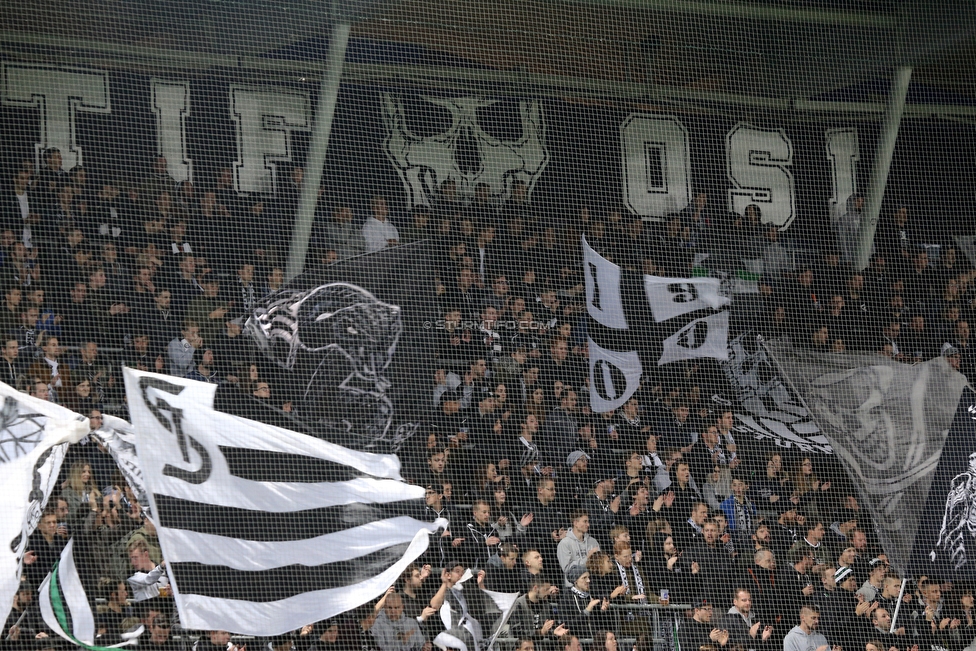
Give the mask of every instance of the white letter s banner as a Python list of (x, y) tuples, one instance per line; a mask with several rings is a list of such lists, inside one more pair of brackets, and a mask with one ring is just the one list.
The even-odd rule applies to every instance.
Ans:
[(614, 410), (622, 406), (639, 389), (642, 372), (642, 366), (637, 351), (621, 352), (604, 349), (589, 338), (588, 344), (589, 354), (590, 405), (593, 412), (602, 413)]
[(792, 222), (796, 215), (794, 178), (788, 167), (793, 163), (793, 144), (782, 129), (760, 129), (744, 123), (739, 123), (726, 135), (727, 175), (734, 188), (728, 191), (730, 211), (743, 215), (748, 204), (756, 204), (761, 210), (763, 224), (774, 225), (784, 231)]
[(660, 218), (683, 209), (689, 205), (691, 192), (691, 172), (689, 134), (684, 125), (676, 117), (641, 114), (632, 114), (620, 126), (624, 199), (625, 205), (637, 215)]
[(37, 170), (42, 168), (41, 154), (45, 148), (56, 147), (62, 152), (62, 169), (68, 170), (82, 163), (82, 152), (76, 141), (76, 120), (78, 111), (101, 113), (111, 113), (108, 74), (97, 70), (60, 68), (3, 63), (2, 72), (2, 103), (6, 105), (39, 108), (39, 140), (35, 144)]
[(236, 86), (230, 86), (230, 113), (237, 126), (237, 140), (238, 160), (235, 164), (234, 184), (236, 192), (274, 194), (276, 187), (276, 162), (288, 162), (292, 161), (291, 132), (310, 130), (310, 100), (307, 92), (275, 88), (255, 89)]

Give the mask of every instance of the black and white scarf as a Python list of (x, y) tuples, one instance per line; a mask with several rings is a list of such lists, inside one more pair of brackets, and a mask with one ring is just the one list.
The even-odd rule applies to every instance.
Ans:
[[(643, 581), (636, 567), (632, 565), (630, 569), (633, 573), (635, 581), (635, 594), (640, 595), (645, 594)], [(627, 588), (624, 594), (630, 594), (631, 592), (626, 573), (626, 568), (617, 561), (615, 560), (621, 580), (621, 584)]]
[(574, 584), (571, 588), (572, 593), (577, 597), (584, 600), (587, 606), (592, 599), (589, 592), (585, 592), (578, 589)]

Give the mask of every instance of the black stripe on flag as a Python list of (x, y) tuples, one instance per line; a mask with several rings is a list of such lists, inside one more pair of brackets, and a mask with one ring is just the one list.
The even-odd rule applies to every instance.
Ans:
[(268, 482), (322, 483), (333, 482), (341, 482), (371, 476), (345, 464), (304, 455), (235, 447), (218, 446), (226, 461), (231, 475), (251, 481)]
[(356, 503), (289, 512), (267, 512), (203, 503), (157, 494), (155, 499), (161, 526), (238, 539), (265, 542), (275, 542), (308, 539), (399, 516), (407, 516), (426, 521), (424, 499), (413, 499), (381, 504)]
[[(65, 591), (63, 583), (61, 579), (61, 572), (52, 575), (52, 579), (56, 579), (58, 592), (63, 609), (64, 621), (62, 625), (63, 630), (70, 635), (74, 635), (74, 624), (70, 608), (65, 597)], [(56, 617), (59, 612), (55, 611)], [(58, 568), (60, 570), (60, 562)]]
[(181, 594), (194, 594), (214, 598), (256, 602), (276, 601), (313, 591), (340, 588), (356, 584), (378, 575), (400, 560), (406, 552), (409, 543), (392, 546), (357, 558), (315, 566), (293, 565), (258, 571), (242, 571), (222, 566), (185, 562), (171, 563), (169, 567)]

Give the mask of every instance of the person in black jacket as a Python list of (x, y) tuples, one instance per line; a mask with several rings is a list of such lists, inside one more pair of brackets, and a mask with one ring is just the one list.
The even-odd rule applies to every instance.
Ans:
[(562, 594), (559, 605), (559, 615), (561, 622), (569, 628), (570, 633), (579, 637), (592, 638), (595, 631), (606, 626), (609, 622), (608, 613), (609, 600), (600, 599), (590, 594), (590, 573), (583, 565), (573, 565), (565, 573), (566, 577), (571, 583), (571, 587)]
[(768, 623), (762, 622), (751, 609), (752, 604), (750, 591), (744, 588), (735, 588), (733, 595), (733, 604), (726, 614), (719, 618), (716, 624), (724, 630), (728, 631), (731, 644), (751, 650), (766, 649), (773, 649), (770, 641), (774, 631), (774, 627)]
[(718, 627), (712, 623), (713, 608), (711, 603), (704, 601), (698, 601), (694, 607), (694, 614), (692, 619), (681, 623), (677, 633), (680, 651), (699, 651), (702, 647), (715, 646), (719, 648), (725, 648), (729, 641), (729, 632)]
[(490, 506), (483, 500), (476, 500), (472, 507), (472, 519), (466, 526), (462, 535), (464, 540), (462, 544), (461, 552), (466, 561), (467, 566), (473, 569), (487, 569), (489, 560), (493, 556), (497, 554), (501, 544), (501, 540), (496, 525), (492, 522)]
[(725, 594), (728, 577), (734, 575), (735, 569), (731, 556), (719, 540), (717, 524), (710, 519), (703, 524), (703, 537), (694, 544), (687, 552), (690, 561), (698, 564), (700, 568), (701, 596), (713, 603), (720, 603)]

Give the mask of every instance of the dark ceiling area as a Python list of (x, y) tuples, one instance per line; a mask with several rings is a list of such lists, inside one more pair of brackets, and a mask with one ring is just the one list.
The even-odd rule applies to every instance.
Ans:
[(815, 0), (771, 0), (747, 2), (664, 0), (419, 0), (355, 2), (232, 0), (115, 0), (83, 2), (8, 0), (0, 39), (5, 51), (55, 60), (68, 54), (53, 39), (90, 44), (94, 52), (107, 45), (153, 48), (159, 51), (213, 55), (215, 67), (228, 57), (269, 56), (311, 60), (324, 58), (324, 42), (335, 19), (352, 20), (354, 41), (386, 44), (385, 60), (396, 62), (398, 44), (415, 65), (419, 49), (443, 64), (584, 79), (782, 99), (813, 97), (862, 82), (887, 78), (895, 66), (915, 66), (914, 80), (957, 94), (976, 97), (976, 2), (918, 0), (914, 2)]

